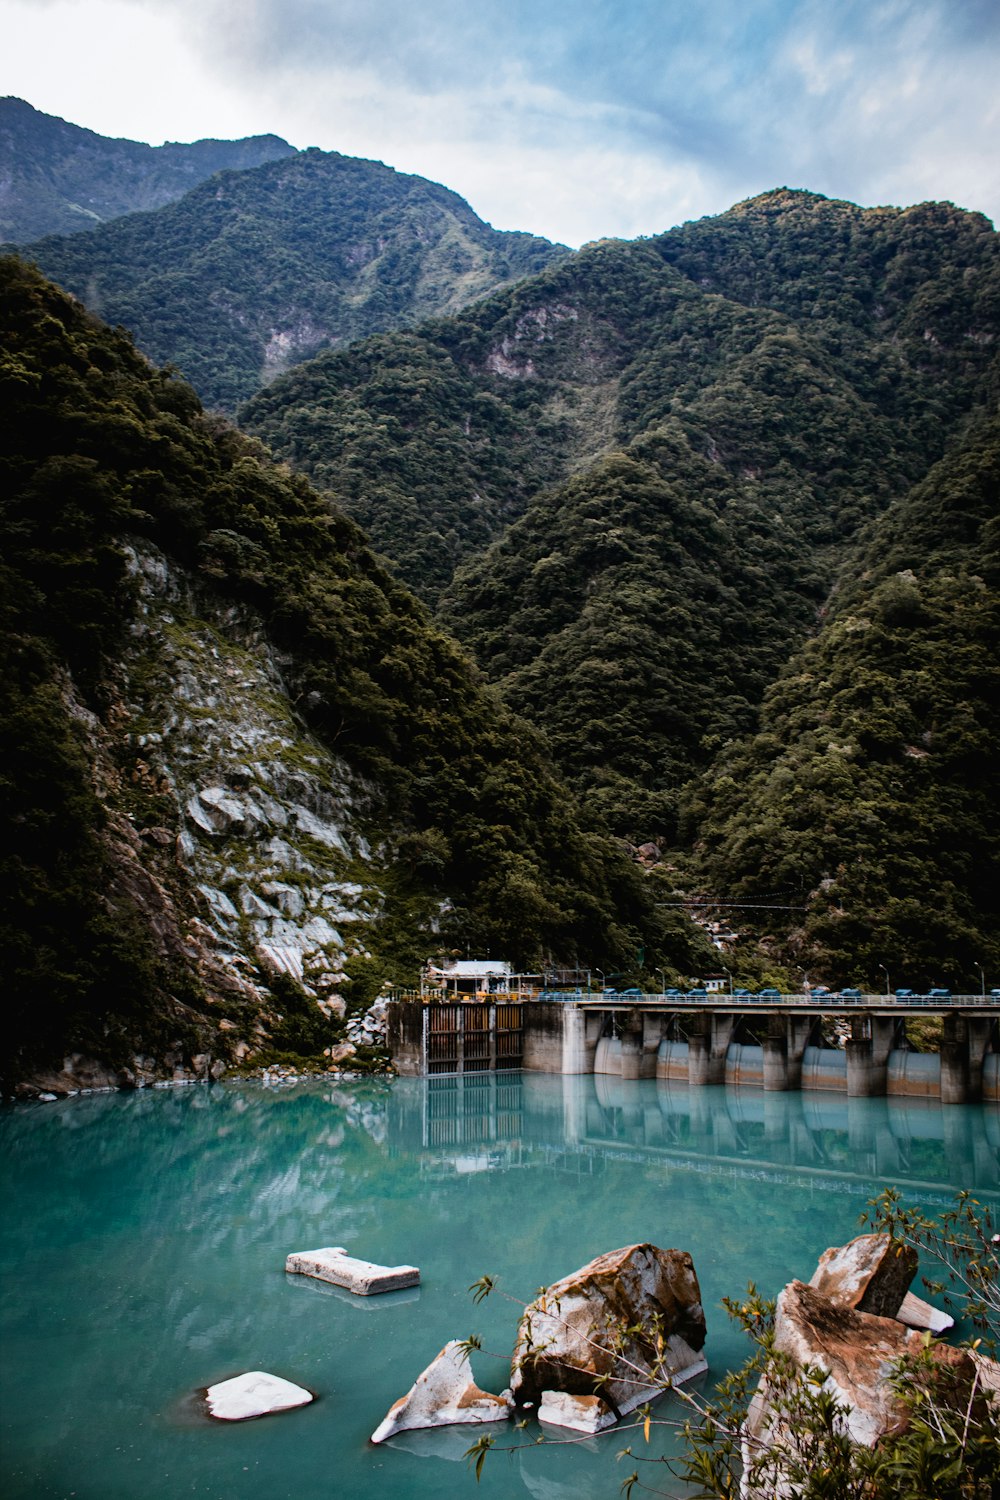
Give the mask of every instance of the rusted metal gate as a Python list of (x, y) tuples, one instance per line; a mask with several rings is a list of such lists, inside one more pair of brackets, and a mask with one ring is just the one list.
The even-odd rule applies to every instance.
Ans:
[(522, 1007), (517, 1004), (501, 1002), (478, 1003), (432, 1004), (424, 1006), (424, 1060), (426, 1075), (467, 1074), (521, 1068), (523, 1048)]

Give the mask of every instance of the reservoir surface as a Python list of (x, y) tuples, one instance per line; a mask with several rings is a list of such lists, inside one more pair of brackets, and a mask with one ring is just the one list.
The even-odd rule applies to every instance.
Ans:
[[(633, 1464), (615, 1456), (627, 1442), (647, 1456), (671, 1444), (669, 1428), (655, 1429), (649, 1448), (636, 1431), (537, 1446), (538, 1427), (468, 1427), (404, 1434), (375, 1449), (369, 1434), (448, 1339), (479, 1335), (485, 1352), (473, 1355), (474, 1375), (487, 1390), (505, 1387), (520, 1303), (598, 1254), (638, 1240), (691, 1251), (708, 1319), (706, 1390), (744, 1358), (747, 1347), (719, 1304), (753, 1281), (771, 1297), (794, 1275), (808, 1280), (822, 1251), (855, 1236), (867, 1201), (892, 1184), (908, 1203), (940, 1210), (963, 1188), (1000, 1209), (1000, 1114), (996, 1105), (942, 1106), (935, 1101), (868, 1098), (528, 1074), (424, 1080), (225, 1084), (84, 1097), (1, 1109), (0, 1485), (6, 1500), (171, 1500), (190, 1495), (226, 1500), (452, 1500), (612, 1500)], [(316, 1392), (314, 1405), (247, 1423), (210, 1424), (191, 1397), (201, 1387), (254, 1368), (271, 1371)], [(334, 1244), (363, 1259), (420, 1266), (420, 1288), (366, 1299), (283, 1271), (286, 1254)], [(491, 1453), (478, 1486), (463, 1451), (486, 1430), (513, 1453)], [(477, 1307), (467, 1288), (486, 1273), (500, 1290)], [(654, 1468), (642, 1477), (667, 1490), (670, 1476)]]

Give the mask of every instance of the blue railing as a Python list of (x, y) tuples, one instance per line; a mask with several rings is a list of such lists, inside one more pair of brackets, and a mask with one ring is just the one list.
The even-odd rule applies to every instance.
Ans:
[(864, 993), (848, 991), (813, 993), (753, 993), (742, 995), (719, 991), (709, 992), (651, 992), (603, 990), (595, 991), (575, 990), (542, 990), (537, 998), (542, 1001), (567, 1003), (620, 1004), (654, 1003), (660, 1006), (702, 1008), (715, 1005), (728, 1009), (765, 1006), (810, 1006), (839, 1009), (853, 1007), (910, 1009), (916, 1007), (944, 1010), (954, 1007), (984, 1007), (1000, 1010), (1000, 996), (990, 994), (941, 996), (915, 994), (906, 996)]

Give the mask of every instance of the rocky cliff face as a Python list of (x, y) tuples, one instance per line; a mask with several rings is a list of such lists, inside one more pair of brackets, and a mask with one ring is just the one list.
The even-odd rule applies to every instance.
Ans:
[(363, 929), (379, 906), (380, 894), (371, 877), (369, 847), (356, 831), (355, 786), (347, 767), (306, 734), (293, 715), (275, 652), (260, 623), (249, 610), (199, 601), (191, 580), (147, 544), (132, 550), (130, 562), (140, 583), (140, 610), (122, 666), (126, 682), (128, 754), (134, 755), (133, 782), (168, 800), (176, 826), (176, 854), (205, 904), (204, 927), (223, 963), (237, 974), (255, 968), (288, 974), (330, 1009), (341, 1012), (344, 959), (363, 948)]
[(126, 553), (137, 588), (137, 607), (128, 645), (118, 664), (115, 701), (101, 718), (87, 709), (67, 686), (67, 706), (89, 742), (96, 787), (109, 815), (104, 835), (119, 895), (141, 914), (162, 959), (198, 973), (205, 991), (195, 1010), (174, 999), (176, 1022), (193, 1024), (199, 1041), (171, 1041), (158, 1056), (138, 1052), (125, 1067), (108, 1067), (78, 1052), (65, 1057), (62, 1069), (44, 1069), (21, 1081), (29, 1089), (85, 1089), (218, 1075), (229, 1062), (242, 1060), (281, 1020), (282, 998), (270, 991), (276, 975), (288, 976), (330, 1019), (344, 1015), (347, 1005), (345, 965), (353, 955), (367, 956), (364, 932), (382, 905), (375, 859), (357, 825), (360, 783), (297, 722), (282, 679), (280, 658), (250, 609), (220, 603), (148, 542), (134, 542)]

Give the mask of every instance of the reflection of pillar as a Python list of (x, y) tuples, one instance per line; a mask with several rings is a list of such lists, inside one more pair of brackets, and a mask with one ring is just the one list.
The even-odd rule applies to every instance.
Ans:
[(780, 1145), (789, 1143), (790, 1138), (789, 1123), (790, 1125), (789, 1102), (785, 1095), (773, 1093), (764, 1097), (764, 1138), (775, 1150), (774, 1160), (788, 1161), (788, 1150), (778, 1153), (777, 1149)]
[[(887, 1062), (894, 1031), (893, 1018), (853, 1016), (851, 1022), (852, 1036), (846, 1043), (847, 1065), (847, 1090), (849, 1097), (885, 1095), (887, 1083)], [(866, 1035), (866, 1028), (870, 1028), (870, 1035)]]
[[(872, 1100), (867, 1106), (870, 1116), (875, 1155), (875, 1169), (880, 1176), (891, 1178), (904, 1169), (910, 1153), (910, 1139), (908, 1133), (897, 1137), (890, 1124), (890, 1108), (895, 1112), (895, 1106), (890, 1107), (887, 1099)], [(899, 1129), (905, 1128), (905, 1117)]]
[(689, 1084), (694, 1085), (724, 1084), (725, 1080), (726, 1055), (731, 1037), (733, 1017), (727, 1014), (707, 1012), (698, 1012), (691, 1019), (689, 1034)]
[(871, 1107), (867, 1099), (856, 1100), (849, 1095), (847, 1105), (847, 1133), (853, 1171), (866, 1173), (875, 1171), (875, 1144), (874, 1119)]
[(1000, 1153), (985, 1136), (977, 1133), (973, 1143), (973, 1156), (974, 1162), (972, 1188), (995, 1190), (995, 1186), (1000, 1177)]
[(585, 1078), (578, 1075), (562, 1077), (562, 1113), (564, 1138), (568, 1144), (575, 1144), (587, 1137), (586, 1112), (587, 1102), (593, 1092), (592, 1078)]
[(947, 1110), (942, 1112), (943, 1137), (946, 1151), (949, 1160), (967, 1163), (971, 1159), (972, 1151), (969, 1115), (964, 1111)]

